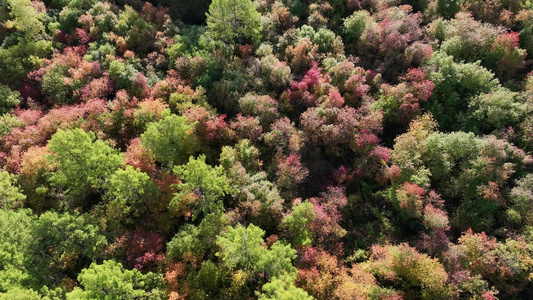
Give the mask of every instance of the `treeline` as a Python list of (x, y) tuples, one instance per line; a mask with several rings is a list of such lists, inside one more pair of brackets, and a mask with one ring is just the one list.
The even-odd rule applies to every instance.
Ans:
[(521, 0), (329, 0), (237, 0), (140, 2), (129, 0), (110, 2), (91, 0), (0, 0), (0, 299), (525, 299), (533, 293), (533, 2)]

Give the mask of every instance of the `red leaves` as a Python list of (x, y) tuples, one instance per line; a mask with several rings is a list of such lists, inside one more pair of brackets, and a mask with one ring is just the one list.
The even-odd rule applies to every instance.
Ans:
[(408, 4), (403, 6), (382, 8), (381, 10), (372, 16), (374, 24), (369, 24), (363, 33), (357, 45), (358, 52), (361, 56), (363, 65), (377, 72), (381, 73), (387, 78), (396, 78), (398, 74), (412, 65), (418, 65), (431, 56), (431, 47), (421, 42), (423, 35), (423, 31), (420, 25), (422, 18), (421, 13), (411, 13), (412, 9)]
[(345, 107), (341, 109), (335, 108), (315, 108), (313, 107), (304, 112), (300, 118), (301, 125), (304, 132), (309, 138), (311, 143), (315, 145), (326, 145), (331, 146), (348, 143), (355, 140), (358, 129), (360, 114), (353, 108), (349, 107)]
[(518, 32), (510, 31), (512, 32), (505, 33), (497, 36), (494, 41), (492, 45), (493, 50), (494, 49), (503, 48), (507, 51), (512, 51), (520, 46), (519, 41), (519, 34)]
[(156, 168), (155, 161), (153, 157), (149, 152), (142, 144), (141, 140), (139, 137), (132, 140), (131, 141), (124, 155), (124, 159), (125, 163), (150, 175), (154, 174)]
[(169, 300), (180, 300), (185, 299), (189, 291), (188, 284), (180, 282), (180, 278), (181, 279), (187, 275), (187, 268), (186, 264), (182, 262), (172, 263), (168, 266), (166, 270), (164, 279), (168, 290), (169, 290)]
[(342, 165), (333, 173), (333, 177), (338, 184), (342, 183), (346, 181), (350, 181), (351, 180), (353, 176), (350, 173), (350, 169), (343, 165)]
[(19, 109), (15, 111), (15, 112), (19, 120), (26, 126), (33, 125), (38, 122), (38, 121), (42, 116), (43, 114), (41, 110), (29, 109), (24, 110), (20, 109)]
[(489, 201), (493, 201), (496, 202), (505, 207), (506, 206), (505, 202), (501, 197), (498, 184), (494, 182), (490, 181), (489, 181), (487, 185), (483, 184), (478, 186), (477, 189), (478, 194), (484, 199)]
[(426, 194), (423, 188), (421, 188), (418, 184), (409, 182), (404, 182), (402, 186), (396, 190), (396, 197), (399, 207), (407, 213), (411, 217), (420, 217), (424, 213), (425, 222), (431, 229), (440, 228), (447, 228), (448, 220), (445, 212), (441, 210), (444, 201), (440, 197), (439, 195), (432, 191)]
[(344, 88), (347, 92), (349, 96), (348, 95), (349, 104), (355, 106), (370, 90), (370, 86), (366, 82), (366, 77), (362, 68), (356, 68), (353, 74), (346, 80), (344, 84)]
[(293, 81), (290, 88), (287, 92), (287, 96), (292, 103), (299, 106), (308, 107), (316, 105), (315, 89), (319, 83), (320, 70), (315, 66), (308, 71), (302, 79), (301, 81)]
[(239, 45), (239, 50), (242, 58), (244, 59), (248, 59), (253, 53), (253, 48), (255, 48), (251, 45), (248, 44), (244, 45)]
[(277, 161), (277, 170), (276, 174), (277, 178), (277, 183), (280, 188), (289, 190), (293, 189), (300, 184), (307, 178), (309, 174), (309, 170), (302, 164), (300, 156), (295, 154), (291, 154), (291, 155), (278, 158)]
[(85, 120), (80, 127), (90, 130), (96, 130), (99, 126), (95, 120), (97, 115), (107, 111), (105, 104), (100, 100), (94, 100), (83, 104), (70, 106), (58, 107), (50, 110), (46, 115), (42, 115), (41, 111), (31, 109), (25, 110), (17, 110), (16, 114), (25, 127), (14, 127), (11, 132), (5, 135), (0, 141), (1, 151), (3, 151), (1, 157), (2, 163), (6, 163), (13, 172), (18, 173), (18, 167), (20, 163), (21, 156), (26, 150), (32, 146), (44, 146), (54, 133), (60, 128), (65, 128), (74, 122), (84, 118)]
[(76, 28), (75, 31), (75, 40), (77, 45), (83, 45), (87, 44), (90, 40), (90, 36), (89, 35), (85, 30), (80, 28)]
[(390, 98), (391, 103), (385, 107), (386, 117), (388, 121), (396, 125), (406, 126), (411, 121), (422, 113), (420, 106), (420, 103), (426, 102), (430, 98), (435, 87), (434, 83), (428, 79), (426, 74), (419, 68), (410, 68), (404, 77), (400, 77), (401, 82), (395, 86), (384, 84), (382, 86), (383, 95)]
[(147, 82), (147, 80), (145, 76), (144, 76), (142, 72), (138, 72), (134, 77), (132, 81), (131, 95), (134, 96), (141, 98), (145, 98), (149, 96), (150, 92)]
[(305, 246), (298, 250), (299, 257), (298, 255), (299, 259), (298, 261), (299, 265), (305, 267), (309, 267), (313, 266), (316, 262), (317, 258), (317, 253), (318, 253), (317, 249), (311, 246)]
[(156, 99), (160, 98), (164, 99), (168, 99), (171, 93), (176, 92), (182, 92), (185, 87), (183, 81), (179, 77), (175, 70), (169, 70), (167, 77), (163, 80), (159, 81), (153, 85), (150, 92), (150, 96)]
[(302, 268), (298, 270), (298, 276), (297, 280), (298, 284), (303, 286), (311, 295), (318, 299), (367, 299), (371, 290), (376, 287), (376, 282), (373, 276), (355, 265), (350, 268), (347, 267), (334, 256), (322, 250), (316, 250), (313, 248), (309, 247), (300, 252), (303, 257), (312, 255), (312, 265), (306, 265)]
[(148, 22), (153, 23), (162, 28), (166, 22), (170, 19), (169, 15), (169, 9), (165, 7), (157, 6), (159, 7), (154, 7), (151, 3), (147, 2), (145, 2), (141, 12), (141, 16)]
[(358, 136), (357, 141), (356, 143), (359, 148), (363, 149), (368, 146), (375, 146), (379, 143), (380, 139), (377, 136), (366, 129), (362, 129)]
[(271, 131), (264, 135), (265, 143), (276, 150), (276, 154), (283, 154), (288, 155), (294, 153), (298, 153), (303, 145), (302, 136), (302, 132), (295, 128), (290, 119), (285, 117), (277, 120), (271, 125)]
[(466, 256), (467, 264), (467, 269), (475, 274), (480, 274), (485, 277), (489, 277), (493, 274), (499, 274), (503, 265), (498, 261), (498, 257), (494, 251), (499, 245), (494, 238), (489, 238), (485, 232), (479, 233), (475, 233), (470, 229), (458, 240)]
[(307, 38), (304, 38), (299, 40), (297, 44), (293, 47), (289, 46), (286, 51), (290, 58), (290, 65), (292, 70), (299, 74), (303, 74), (307, 72), (313, 66), (315, 58), (318, 56), (318, 50), (319, 46), (314, 44)]
[(246, 117), (239, 114), (236, 119), (230, 123), (230, 127), (234, 130), (236, 134), (239, 139), (248, 139), (252, 141), (258, 141), (263, 138), (262, 128), (259, 120), (255, 117), (250, 116)]
[(340, 211), (340, 209), (347, 205), (347, 199), (343, 189), (339, 187), (329, 187), (326, 193), (324, 193), (323, 197), (309, 199), (310, 202), (314, 204), (315, 220), (310, 225), (310, 229), (315, 233), (314, 244), (322, 248), (335, 255), (342, 255), (343, 251), (343, 244), (340, 240), (347, 232), (340, 225), (342, 218)]
[[(113, 85), (108, 76), (103, 77), (94, 79), (87, 84), (81, 91), (81, 99), (84, 101), (88, 101), (88, 100), (97, 98), (102, 99), (106, 99), (113, 91)], [(93, 63), (93, 73), (100, 73), (99, 67)]]
[(195, 133), (202, 138), (207, 141), (218, 139), (223, 139), (228, 137), (228, 125), (225, 120), (226, 115), (222, 115), (217, 117), (213, 112), (209, 111), (202, 107), (200, 108), (196, 108), (185, 111), (184, 116), (186, 117), (189, 124), (193, 124), (196, 123), (195, 128)]
[(435, 87), (434, 83), (428, 79), (426, 73), (422, 69), (418, 68), (410, 68), (403, 79), (406, 83), (410, 92), (418, 99), (418, 102), (426, 102), (432, 94), (432, 92)]
[(162, 261), (164, 257), (162, 252), (163, 246), (163, 239), (160, 234), (153, 232), (149, 232), (142, 228), (138, 228), (130, 238), (127, 244), (126, 257), (126, 261), (130, 268), (134, 267), (139, 270), (147, 271), (152, 270), (158, 263)]

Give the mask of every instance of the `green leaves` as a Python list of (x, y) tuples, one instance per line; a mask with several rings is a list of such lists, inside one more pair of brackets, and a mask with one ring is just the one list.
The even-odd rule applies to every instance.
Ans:
[(1, 84), (0, 85), (0, 116), (10, 111), (17, 105), (21, 102), (19, 98), (20, 94), (18, 91), (12, 91), (8, 86)]
[(403, 289), (405, 295), (410, 295), (414, 289), (421, 299), (448, 299), (451, 295), (447, 284), (448, 276), (443, 266), (438, 259), (432, 258), (426, 254), (420, 253), (415, 249), (405, 243), (397, 246), (388, 245), (384, 246), (374, 245), (371, 250), (372, 254), (369, 261), (362, 264), (363, 269), (369, 271), (381, 280), (391, 282), (397, 282), (399, 287)]
[(93, 263), (89, 268), (82, 270), (78, 278), (81, 288), (77, 287), (71, 292), (67, 294), (67, 300), (96, 299), (108, 300), (117, 299), (133, 299), (146, 296), (145, 285), (146, 275), (141, 274), (137, 269), (129, 270), (125, 270), (121, 264), (111, 260), (107, 260), (100, 264)]
[(441, 52), (436, 52), (430, 61), (430, 65), (436, 68), (436, 71), (430, 73), (429, 78), (436, 85), (432, 96), (428, 102), (427, 107), (435, 117), (439, 124), (441, 129), (446, 131), (463, 129), (465, 123), (467, 111), (472, 98), (485, 93), (489, 93), (499, 87), (499, 81), (495, 78), (493, 73), (481, 66), (479, 62), (475, 63), (457, 63), (453, 61), (453, 57)]
[(42, 60), (53, 52), (52, 42), (44, 40), (35, 41), (29, 38), (27, 38), (22, 40), (17, 44), (8, 48), (0, 47), (0, 69), (4, 71), (0, 75), (0, 82), (4, 84), (16, 85), (26, 79), (27, 73), (35, 68), (40, 67)]
[(285, 245), (278, 241), (271, 246), (271, 249), (267, 250), (263, 248), (264, 250), (258, 261), (257, 260), (256, 270), (264, 275), (268, 279), (280, 276), (286, 273), (296, 274), (296, 268), (292, 265), (292, 261), (296, 258), (296, 250), (292, 249), (290, 245)]
[(270, 282), (264, 284), (262, 288), (263, 292), (262, 293), (256, 292), (256, 294), (260, 300), (310, 300), (315, 298), (311, 296), (304, 290), (295, 286), (294, 283), (296, 277), (289, 274), (282, 275), (284, 276), (276, 278)]
[(425, 141), (426, 150), (424, 156), (424, 160), (428, 162), (427, 164), (432, 175), (432, 179), (440, 181), (448, 181), (450, 176), (457, 175), (461, 170), (457, 163), (467, 163), (478, 155), (481, 144), (479, 139), (476, 139), (474, 133), (456, 132), (448, 134), (437, 132), (429, 135)]
[(41, 262), (45, 263), (52, 272), (63, 272), (75, 270), (82, 261), (95, 261), (100, 255), (107, 242), (104, 236), (100, 234), (100, 230), (96, 224), (86, 215), (80, 215), (77, 213), (66, 213), (60, 214), (50, 211), (41, 215), (37, 221), (35, 221), (33, 230), (34, 238), (38, 243), (40, 249), (44, 249), (48, 254), (40, 258)]
[(197, 217), (200, 212), (207, 214), (214, 211), (223, 209), (223, 204), (220, 200), (222, 197), (231, 192), (227, 179), (221, 166), (213, 167), (205, 163), (205, 155), (200, 155), (198, 159), (191, 157), (186, 165), (174, 167), (174, 173), (178, 175), (182, 181), (178, 186), (180, 190), (174, 197), (170, 205), (176, 207), (181, 207), (186, 206), (191, 197), (196, 198), (193, 202), (194, 210), (193, 219)]
[(263, 244), (263, 237), (265, 232), (260, 228), (252, 224), (245, 228), (240, 224), (234, 228), (228, 227), (228, 232), (217, 238), (217, 244), (221, 250), (218, 254), (221, 258), (224, 265), (230, 269), (240, 269), (250, 272), (254, 271), (262, 274), (268, 279), (279, 276), (286, 273), (296, 273), (296, 268), (292, 265), (292, 261), (296, 256), (296, 250), (292, 249), (289, 245), (284, 245), (280, 242), (275, 242), (269, 250)]
[(516, 226), (533, 226), (533, 174), (529, 174), (516, 182), (517, 186), (512, 189), (510, 195), (511, 203), (509, 209), (506, 211), (507, 217), (511, 223)]
[(505, 88), (498, 88), (495, 91), (475, 97), (470, 101), (467, 121), (465, 126), (467, 130), (471, 130), (477, 133), (489, 133), (494, 130), (511, 126), (515, 126), (528, 114), (527, 105), (524, 104), (518, 93), (509, 90)]
[(65, 85), (65, 79), (68, 75), (68, 67), (59, 65), (56, 65), (49, 70), (43, 77), (42, 82), (42, 88), (54, 103), (62, 105), (65, 104), (71, 104), (75, 101), (73, 93), (76, 88), (81, 88), (80, 84), (74, 81), (72, 85)]
[(32, 37), (44, 31), (44, 27), (40, 19), (43, 16), (43, 12), (39, 13), (32, 5), (31, 0), (6, 0), (11, 10), (10, 14), (13, 20), (9, 20), (5, 23), (7, 28), (14, 28), (23, 32), (28, 36)]
[(51, 181), (53, 184), (64, 189), (66, 194), (73, 197), (82, 197), (101, 188), (105, 179), (115, 172), (115, 170), (123, 164), (123, 155), (116, 150), (110, 147), (107, 141), (95, 140), (95, 134), (92, 132), (85, 132), (81, 129), (76, 129), (72, 130), (60, 130), (53, 136), (49, 142), (48, 147), (53, 154), (48, 158), (58, 166), (58, 170), (52, 174)]
[(140, 202), (145, 202), (151, 197), (155, 196), (154, 193), (156, 192), (157, 188), (150, 178), (147, 174), (136, 169), (131, 166), (126, 166), (126, 169), (118, 169), (109, 179), (105, 184), (107, 198), (112, 201), (116, 201), (121, 205), (134, 205)]
[(31, 210), (20, 210), (16, 212), (3, 209), (0, 210), (0, 292), (4, 292), (16, 287), (31, 287), (36, 281), (30, 274), (27, 269), (35, 262), (35, 258), (32, 254), (33, 237), (31, 231), (32, 223), (34, 219), (31, 215)]
[(110, 223), (120, 222), (122, 221), (126, 223), (135, 225), (139, 221), (139, 217), (148, 215), (148, 202), (152, 200), (156, 203), (158, 195), (158, 187), (150, 178), (147, 174), (127, 165), (125, 169), (119, 169), (105, 182), (104, 187), (107, 190), (103, 198), (107, 201), (106, 206), (106, 221)]
[(35, 291), (30, 289), (15, 288), (10, 290), (5, 293), (0, 293), (0, 300), (40, 300), (41, 296)]
[(98, 226), (92, 223), (88, 217), (73, 213), (67, 213), (59, 214), (55, 212), (46, 212), (38, 218), (32, 215), (30, 210), (7, 211), (2, 209), (0, 213), (0, 293), (19, 287), (30, 288), (38, 291), (44, 286), (52, 286), (69, 274), (75, 274), (88, 262), (96, 260), (106, 244), (105, 236), (100, 235)]
[(314, 206), (311, 202), (306, 201), (293, 207), (292, 213), (286, 216), (280, 224), (280, 228), (284, 229), (291, 238), (295, 245), (302, 245), (304, 246), (312, 244), (312, 232), (308, 229), (308, 225), (315, 219)]
[(207, 14), (207, 21), (208, 31), (215, 40), (219, 40), (231, 44), (243, 44), (258, 41), (260, 37), (262, 29), (260, 22), (261, 14), (256, 10), (255, 5), (252, 0), (213, 0)]
[(166, 167), (170, 168), (175, 165), (181, 164), (186, 162), (187, 158), (195, 152), (197, 148), (195, 137), (193, 133), (193, 126), (187, 123), (185, 117), (167, 114), (163, 119), (156, 123), (149, 124), (147, 130), (141, 135), (141, 139), (144, 146), (154, 155), (155, 159)]
[(0, 171), (0, 208), (4, 208), (11, 209), (21, 207), (23, 203), (22, 203), (27, 197), (23, 194), (21, 192), (17, 186), (15, 186), (15, 176), (11, 174), (6, 171)]
[(216, 246), (217, 237), (228, 223), (226, 215), (222, 213), (211, 213), (204, 217), (199, 226), (196, 226), (189, 224), (184, 225), (180, 230), (168, 244), (167, 247), (167, 257), (174, 260), (180, 260), (185, 253), (189, 252), (193, 254), (197, 257), (200, 257), (214, 253)]
[(324, 53), (333, 52), (334, 48), (343, 48), (342, 42), (337, 38), (334, 32), (328, 29), (321, 28), (315, 32), (314, 28), (308, 25), (303, 25), (302, 27), (296, 30), (296, 35), (300, 38), (308, 38), (312, 42), (317, 45), (319, 45), (320, 52)]
[(227, 233), (217, 238), (217, 244), (221, 249), (220, 255), (225, 265), (231, 269), (236, 268), (247, 270), (253, 270), (263, 253), (264, 249), (261, 245), (265, 232), (260, 228), (252, 224), (251, 224), (246, 228), (240, 224), (235, 228), (229, 227)]
[(368, 12), (364, 10), (360, 11), (356, 11), (349, 17), (344, 20), (345, 41), (348, 42), (353, 41), (357, 41), (365, 29), (368, 25), (366, 24), (369, 22), (370, 16)]

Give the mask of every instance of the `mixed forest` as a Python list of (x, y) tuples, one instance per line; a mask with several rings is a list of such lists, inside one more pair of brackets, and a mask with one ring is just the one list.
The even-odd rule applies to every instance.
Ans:
[(0, 300), (155, 299), (295, 299), (531, 299), (533, 295), (533, 0), (154, 0), (146, 3), (141, 0), (0, 0)]

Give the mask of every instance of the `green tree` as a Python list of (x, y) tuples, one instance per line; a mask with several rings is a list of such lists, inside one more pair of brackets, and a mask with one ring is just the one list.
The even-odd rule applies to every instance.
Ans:
[(147, 129), (141, 136), (142, 143), (154, 156), (156, 160), (165, 166), (170, 168), (175, 165), (185, 163), (189, 156), (195, 153), (197, 147), (196, 140), (193, 131), (193, 126), (187, 123), (185, 117), (172, 114), (166, 112), (163, 119), (158, 122), (149, 124)]
[(238, 269), (250, 272), (254, 271), (261, 274), (268, 279), (280, 276), (286, 273), (296, 274), (296, 268), (292, 265), (292, 261), (296, 256), (296, 250), (292, 249), (289, 245), (285, 245), (280, 242), (274, 243), (269, 250), (263, 244), (263, 237), (265, 233), (262, 229), (252, 224), (245, 228), (239, 223), (235, 228), (229, 227), (227, 232), (217, 238), (217, 244), (221, 250), (219, 253), (223, 263), (228, 269)]
[(27, 38), (10, 47), (0, 47), (0, 70), (3, 70), (0, 74), (0, 82), (12, 86), (17, 85), (25, 79), (28, 72), (41, 66), (43, 59), (53, 52), (52, 42), (45, 40), (39, 40), (35, 41)]
[(141, 217), (148, 214), (148, 209), (149, 203), (158, 197), (158, 187), (150, 178), (147, 174), (127, 165), (125, 169), (118, 169), (104, 184), (105, 193), (104, 198), (106, 202), (106, 221), (114, 224), (118, 222), (126, 222), (132, 225), (136, 225)]
[(442, 16), (446, 18), (453, 18), (455, 14), (459, 11), (463, 0), (438, 0), (437, 3), (437, 12)]
[(19, 97), (20, 95), (18, 91), (12, 91), (8, 86), (1, 84), (0, 85), (0, 115), (2, 115), (10, 111), (17, 105), (21, 102), (20, 101)]
[(284, 244), (278, 241), (272, 245), (270, 249), (263, 248), (263, 253), (258, 261), (257, 261), (255, 269), (266, 277), (264, 278), (269, 279), (281, 276), (287, 273), (296, 274), (296, 268), (292, 265), (292, 261), (296, 258), (296, 250), (292, 249), (289, 244)]
[[(15, 86), (25, 79), (28, 72), (41, 65), (42, 59), (52, 53), (52, 43), (43, 37), (45, 27), (42, 20), (45, 15), (44, 10), (39, 11), (31, 0), (7, 0), (0, 3), (0, 20), (3, 24), (0, 30), (0, 58), (0, 82), (11, 86)], [(4, 32), (12, 33), (6, 36)]]
[(528, 111), (527, 106), (518, 94), (520, 93), (512, 92), (505, 88), (498, 88), (490, 93), (477, 96), (470, 101), (467, 117), (465, 129), (478, 133), (489, 133), (494, 130), (506, 128), (517, 125), (527, 115)]
[[(458, 230), (466, 230), (470, 228), (477, 231), (491, 232), (497, 224), (500, 214), (507, 205), (508, 188), (512, 187), (512, 181), (524, 175), (524, 169), (529, 163), (529, 159), (525, 153), (508, 142), (492, 136), (478, 137), (471, 133), (460, 132), (442, 133), (433, 131), (433, 120), (424, 117), (411, 123), (410, 131), (397, 137), (392, 155), (392, 161), (399, 168), (400, 172), (398, 179), (394, 180), (397, 184), (402, 184), (406, 181), (413, 182), (427, 191), (433, 190), (446, 199), (446, 210), (450, 213), (451, 227)], [(517, 211), (512, 210), (508, 212), (514, 215)]]
[(32, 2), (29, 0), (7, 0), (7, 2), (11, 11), (9, 15), (13, 18), (5, 23), (7, 28), (13, 28), (21, 31), (29, 37), (33, 37), (38, 34), (42, 33), (44, 30), (44, 26), (40, 20), (44, 14), (39, 12), (32, 6)]
[(9, 291), (14, 288), (31, 288), (29, 287), (39, 288), (35, 274), (31, 274), (31, 266), (36, 265), (38, 262), (32, 251), (33, 237), (31, 228), (34, 218), (31, 214), (31, 210), (26, 209), (15, 211), (0, 209), (0, 293)]
[(209, 214), (203, 218), (199, 226), (197, 226), (190, 224), (186, 224), (180, 228), (180, 230), (168, 244), (167, 247), (167, 257), (173, 260), (180, 260), (185, 252), (189, 252), (193, 254), (197, 257), (213, 256), (216, 246), (217, 237), (228, 223), (228, 219), (223, 212)]
[(39, 294), (39, 293), (33, 290), (29, 289), (18, 288), (14, 288), (4, 293), (0, 293), (0, 300), (41, 300), (42, 298)]
[(472, 63), (457, 63), (453, 61), (453, 56), (448, 55), (441, 52), (435, 52), (428, 63), (436, 70), (429, 74), (429, 79), (436, 85), (432, 95), (425, 106), (433, 115), (443, 131), (461, 130), (465, 125), (469, 104), (472, 98), (482, 94), (489, 93), (500, 87), (498, 79), (496, 79), (493, 73), (480, 65), (480, 62)]
[(300, 38), (308, 38), (312, 42), (317, 45), (319, 45), (319, 51), (323, 53), (333, 52), (337, 49), (343, 49), (343, 44), (339, 37), (336, 36), (334, 32), (328, 29), (322, 28), (316, 31), (314, 28), (308, 25), (303, 25), (302, 27), (296, 30), (296, 35)]
[(507, 217), (511, 224), (517, 226), (533, 226), (533, 174), (529, 174), (516, 182), (516, 186), (512, 189), (510, 195), (511, 203), (507, 212)]
[(106, 238), (100, 234), (100, 228), (86, 215), (80, 215), (77, 213), (66, 212), (61, 214), (49, 211), (43, 214), (33, 223), (33, 236), (39, 250), (37, 256), (41, 264), (46, 267), (47, 272), (54, 276), (63, 275), (76, 274), (84, 263), (97, 260), (107, 243)]
[(178, 186), (180, 190), (175, 195), (170, 205), (175, 208), (182, 209), (186, 208), (191, 197), (196, 198), (193, 204), (194, 210), (193, 219), (197, 217), (199, 213), (207, 214), (214, 211), (223, 209), (223, 205), (221, 198), (231, 192), (230, 186), (224, 173), (224, 170), (222, 166), (213, 167), (205, 163), (205, 155), (200, 155), (197, 160), (190, 156), (189, 162), (185, 165), (174, 167), (174, 173), (177, 174), (182, 181)]
[(294, 206), (292, 213), (287, 215), (280, 224), (280, 228), (286, 231), (288, 236), (290, 237), (295, 245), (311, 245), (313, 236), (312, 233), (308, 228), (308, 225), (315, 220), (314, 205), (310, 202), (306, 201)]
[(361, 264), (362, 269), (371, 272), (380, 280), (384, 282), (395, 282), (397, 287), (402, 289), (406, 298), (429, 299), (449, 299), (451, 295), (449, 285), (447, 284), (448, 276), (444, 267), (438, 260), (418, 251), (407, 244), (401, 244), (397, 246), (393, 245), (381, 246), (376, 244), (371, 248), (372, 253), (369, 260)]
[(4, 137), (6, 134), (10, 133), (13, 128), (18, 127), (23, 127), (24, 125), (15, 115), (9, 114), (5, 114), (1, 116), (0, 117), (0, 138)]
[(256, 292), (256, 294), (260, 300), (310, 300), (315, 299), (311, 296), (304, 290), (295, 286), (294, 283), (296, 277), (289, 274), (285, 274), (285, 275), (275, 278), (271, 281), (263, 285), (262, 289), (262, 293)]
[(99, 234), (99, 228), (86, 217), (75, 213), (67, 213), (59, 214), (55, 212), (46, 212), (38, 218), (28, 208), (15, 211), (0, 209), (0, 294), (17, 288), (32, 289), (40, 292), (43, 287), (52, 287), (60, 281), (76, 274), (88, 263), (95, 260), (101, 253), (106, 243), (105, 237)]
[(139, 299), (146, 296), (147, 292), (145, 291), (147, 276), (140, 273), (137, 269), (129, 270), (125, 270), (121, 264), (111, 260), (107, 260), (100, 264), (93, 263), (89, 268), (82, 270), (78, 278), (81, 287), (77, 287), (66, 295), (67, 300), (96, 299), (106, 300), (131, 299)]
[(79, 128), (71, 130), (60, 130), (52, 136), (49, 142), (48, 147), (52, 153), (49, 157), (50, 161), (58, 166), (58, 170), (52, 174), (50, 179), (53, 184), (64, 189), (66, 194), (75, 198), (83, 197), (92, 192), (97, 192), (102, 193), (101, 189), (106, 179), (112, 175), (123, 163), (123, 155), (116, 150), (110, 147), (108, 141), (96, 140), (94, 132), (86, 132)]
[(252, 0), (213, 0), (207, 14), (207, 24), (209, 32), (214, 39), (233, 44), (240, 44), (259, 41), (262, 29), (260, 22), (261, 14), (256, 10), (255, 5)]
[(75, 100), (73, 93), (76, 88), (81, 88), (80, 82), (74, 81), (73, 84), (67, 85), (65, 83), (65, 78), (68, 78), (69, 73), (68, 72), (69, 68), (66, 66), (58, 65), (54, 65), (43, 77), (41, 85), (43, 90), (48, 96), (54, 104), (60, 104), (58, 105), (68, 104), (72, 104)]
[(344, 20), (344, 32), (345, 42), (357, 41), (368, 25), (370, 17), (369, 13), (365, 10), (360, 11), (356, 11), (350, 16)]
[(224, 264), (231, 269), (237, 268), (247, 270), (253, 270), (263, 254), (265, 249), (261, 245), (265, 232), (260, 228), (252, 224), (245, 228), (240, 223), (236, 228), (228, 227), (228, 231), (223, 235), (217, 238), (217, 244), (221, 250), (221, 258)]
[(4, 208), (11, 209), (23, 206), (22, 203), (26, 198), (26, 197), (15, 184), (15, 176), (11, 174), (6, 171), (0, 171), (0, 208)]
[(206, 297), (210, 295), (216, 295), (220, 293), (220, 289), (219, 285), (221, 280), (221, 274), (220, 270), (216, 264), (209, 260), (203, 262), (200, 269), (197, 274), (194, 282), (198, 287), (198, 288), (202, 290)]

